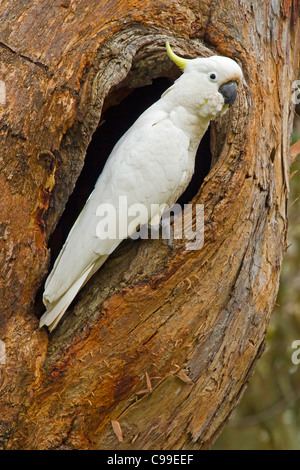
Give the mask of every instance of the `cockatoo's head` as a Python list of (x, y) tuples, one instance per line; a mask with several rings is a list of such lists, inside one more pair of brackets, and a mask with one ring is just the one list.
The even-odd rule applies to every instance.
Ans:
[(233, 60), (227, 57), (219, 56), (212, 56), (207, 58), (185, 59), (178, 56), (173, 52), (168, 42), (166, 45), (168, 55), (171, 59), (184, 73), (175, 83), (178, 93), (181, 97), (182, 105), (191, 109), (203, 118), (213, 119), (219, 115), (223, 115), (233, 104), (236, 99), (238, 91), (238, 85), (243, 81), (243, 75), (241, 67)]

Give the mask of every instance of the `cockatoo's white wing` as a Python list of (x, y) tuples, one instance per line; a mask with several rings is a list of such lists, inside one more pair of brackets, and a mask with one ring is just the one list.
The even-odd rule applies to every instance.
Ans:
[[(95, 187), (84, 208), (73, 227), (45, 285), (45, 290), (43, 299), (48, 311), (41, 318), (41, 326), (46, 325), (53, 329), (72, 301), (81, 287), (102, 264), (123, 239), (130, 235), (136, 230), (137, 226), (123, 237), (119, 238), (101, 240), (97, 235), (97, 225), (99, 221), (97, 214), (98, 207), (103, 204), (110, 204), (116, 208), (116, 215), (118, 221), (119, 201), (120, 196), (126, 196), (128, 208), (134, 204), (143, 204), (151, 215), (151, 204), (173, 204), (184, 189), (188, 181), (189, 155), (188, 151), (190, 142), (188, 136), (180, 129), (175, 127), (168, 114), (159, 109), (159, 101), (146, 111), (120, 140), (113, 150), (97, 182)], [(127, 222), (126, 218), (122, 217), (123, 222)]]

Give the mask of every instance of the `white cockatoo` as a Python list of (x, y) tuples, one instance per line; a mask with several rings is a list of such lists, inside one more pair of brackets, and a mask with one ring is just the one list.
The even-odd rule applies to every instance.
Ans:
[[(243, 77), (241, 67), (232, 59), (220, 56), (212, 56), (207, 58), (185, 59), (177, 56), (167, 42), (167, 52), (170, 58), (184, 72), (171, 87), (164, 92), (160, 99), (144, 112), (118, 142), (113, 149), (97, 182), (81, 213), (70, 232), (49, 276), (46, 280), (43, 301), (47, 310), (40, 320), (40, 326), (46, 325), (50, 331), (55, 328), (80, 289), (101, 266), (122, 240), (132, 235), (142, 223), (157, 225), (163, 211), (160, 207), (171, 207), (186, 188), (194, 172), (195, 158), (199, 144), (211, 121), (226, 112), (236, 99), (239, 84)], [(112, 231), (111, 236), (107, 236), (106, 229), (100, 222), (105, 210), (114, 207), (117, 222)], [(128, 207), (139, 207), (143, 205), (148, 210), (147, 215), (138, 220), (128, 213)], [(152, 206), (158, 207), (156, 213), (151, 213)]]

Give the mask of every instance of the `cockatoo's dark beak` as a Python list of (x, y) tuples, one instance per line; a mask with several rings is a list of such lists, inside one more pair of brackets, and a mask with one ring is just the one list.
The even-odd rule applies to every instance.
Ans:
[(224, 84), (220, 87), (218, 91), (221, 93), (224, 98), (224, 102), (230, 106), (228, 107), (231, 107), (235, 101), (237, 96), (238, 90), (237, 84), (234, 80)]

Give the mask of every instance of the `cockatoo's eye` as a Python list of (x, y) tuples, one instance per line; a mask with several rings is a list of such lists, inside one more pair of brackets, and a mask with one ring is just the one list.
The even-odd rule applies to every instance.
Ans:
[(210, 72), (209, 77), (210, 81), (215, 82), (217, 81), (217, 73), (215, 72), (211, 73)]

